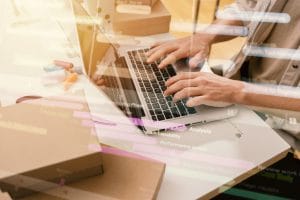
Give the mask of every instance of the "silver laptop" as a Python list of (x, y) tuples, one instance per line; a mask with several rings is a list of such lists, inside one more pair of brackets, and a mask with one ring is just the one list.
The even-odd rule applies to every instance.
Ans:
[[(121, 47), (110, 42), (98, 25), (85, 23), (85, 24), (79, 22), (83, 20), (77, 20), (77, 25), (78, 37), (86, 75), (93, 80), (96, 77), (97, 86), (122, 110), (124, 114), (130, 118), (134, 124), (146, 134), (153, 134), (159, 131), (170, 130), (180, 130), (194, 124), (203, 123), (219, 120), (235, 116), (237, 113), (237, 109), (234, 105), (222, 108), (217, 108), (206, 106), (200, 106), (192, 108), (185, 106), (187, 99), (173, 103), (173, 96), (164, 96), (162, 92), (166, 89), (165, 81), (176, 74), (181, 70), (188, 69), (184, 61), (178, 61), (175, 65), (171, 65), (163, 70), (158, 69), (158, 62), (151, 64), (147, 64), (145, 53), (149, 49), (138, 47)], [(77, 0), (73, 0), (73, 7), (75, 16), (79, 17), (92, 18), (81, 4)]]

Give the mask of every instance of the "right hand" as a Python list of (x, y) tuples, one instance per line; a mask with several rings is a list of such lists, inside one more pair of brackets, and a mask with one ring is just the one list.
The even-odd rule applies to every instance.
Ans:
[(195, 68), (206, 59), (209, 55), (210, 51), (210, 47), (212, 43), (212, 40), (205, 36), (200, 34), (196, 34), (196, 35), (179, 39), (161, 43), (155, 43), (146, 54), (148, 58), (146, 62), (151, 63), (156, 61), (163, 57), (165, 57), (159, 65), (158, 68), (163, 68), (170, 64), (174, 64), (178, 60), (184, 58), (190, 58), (189, 65), (191, 68)]

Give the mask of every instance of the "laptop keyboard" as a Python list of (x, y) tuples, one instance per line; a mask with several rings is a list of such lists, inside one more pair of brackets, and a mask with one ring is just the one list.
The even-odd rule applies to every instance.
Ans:
[(146, 59), (145, 53), (150, 49), (141, 49), (143, 50), (132, 51), (128, 53), (136, 75), (138, 80), (139, 85), (141, 89), (153, 121), (160, 121), (189, 115), (197, 113), (195, 109), (186, 106), (186, 100), (181, 100), (175, 103), (173, 101), (173, 97), (169, 96), (165, 97), (163, 93), (166, 88), (165, 83), (169, 78), (176, 75), (176, 73), (174, 69), (171, 65), (164, 69), (158, 69), (158, 63), (149, 64), (146, 62), (147, 58)]

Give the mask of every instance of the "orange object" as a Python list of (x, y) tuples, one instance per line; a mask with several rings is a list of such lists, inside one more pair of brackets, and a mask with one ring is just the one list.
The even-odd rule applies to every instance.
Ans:
[(77, 81), (78, 77), (78, 74), (76, 73), (72, 73), (66, 78), (65, 82), (72, 82), (72, 83)]
[(61, 67), (67, 70), (70, 70), (74, 67), (72, 63), (58, 60), (54, 60), (54, 64), (57, 66)]
[(78, 74), (76, 73), (71, 73), (66, 79), (64, 82), (64, 89), (67, 90), (78, 80)]

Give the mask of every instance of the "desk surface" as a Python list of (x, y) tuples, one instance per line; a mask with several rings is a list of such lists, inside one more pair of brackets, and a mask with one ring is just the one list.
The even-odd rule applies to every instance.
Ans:
[[(259, 170), (277, 161), (285, 156), (290, 147), (269, 127), (252, 111), (240, 106), (238, 116), (232, 119), (215, 122), (199, 126), (194, 126), (189, 130), (181, 132), (164, 132), (157, 136), (146, 136), (140, 133), (129, 121), (126, 117), (111, 104), (110, 107), (108, 101), (102, 93), (97, 93), (92, 89), (86, 89), (87, 99), (90, 103), (90, 111), (98, 118), (108, 120), (117, 124), (116, 126), (101, 125), (95, 124), (99, 140), (103, 143), (161, 161), (166, 163), (166, 171), (158, 199), (195, 199), (200, 197), (204, 197), (208, 198), (222, 192), (225, 188), (230, 187), (240, 182)], [(96, 104), (93, 103), (93, 99), (102, 99)], [(105, 104), (106, 107), (99, 107), (99, 104)]]

